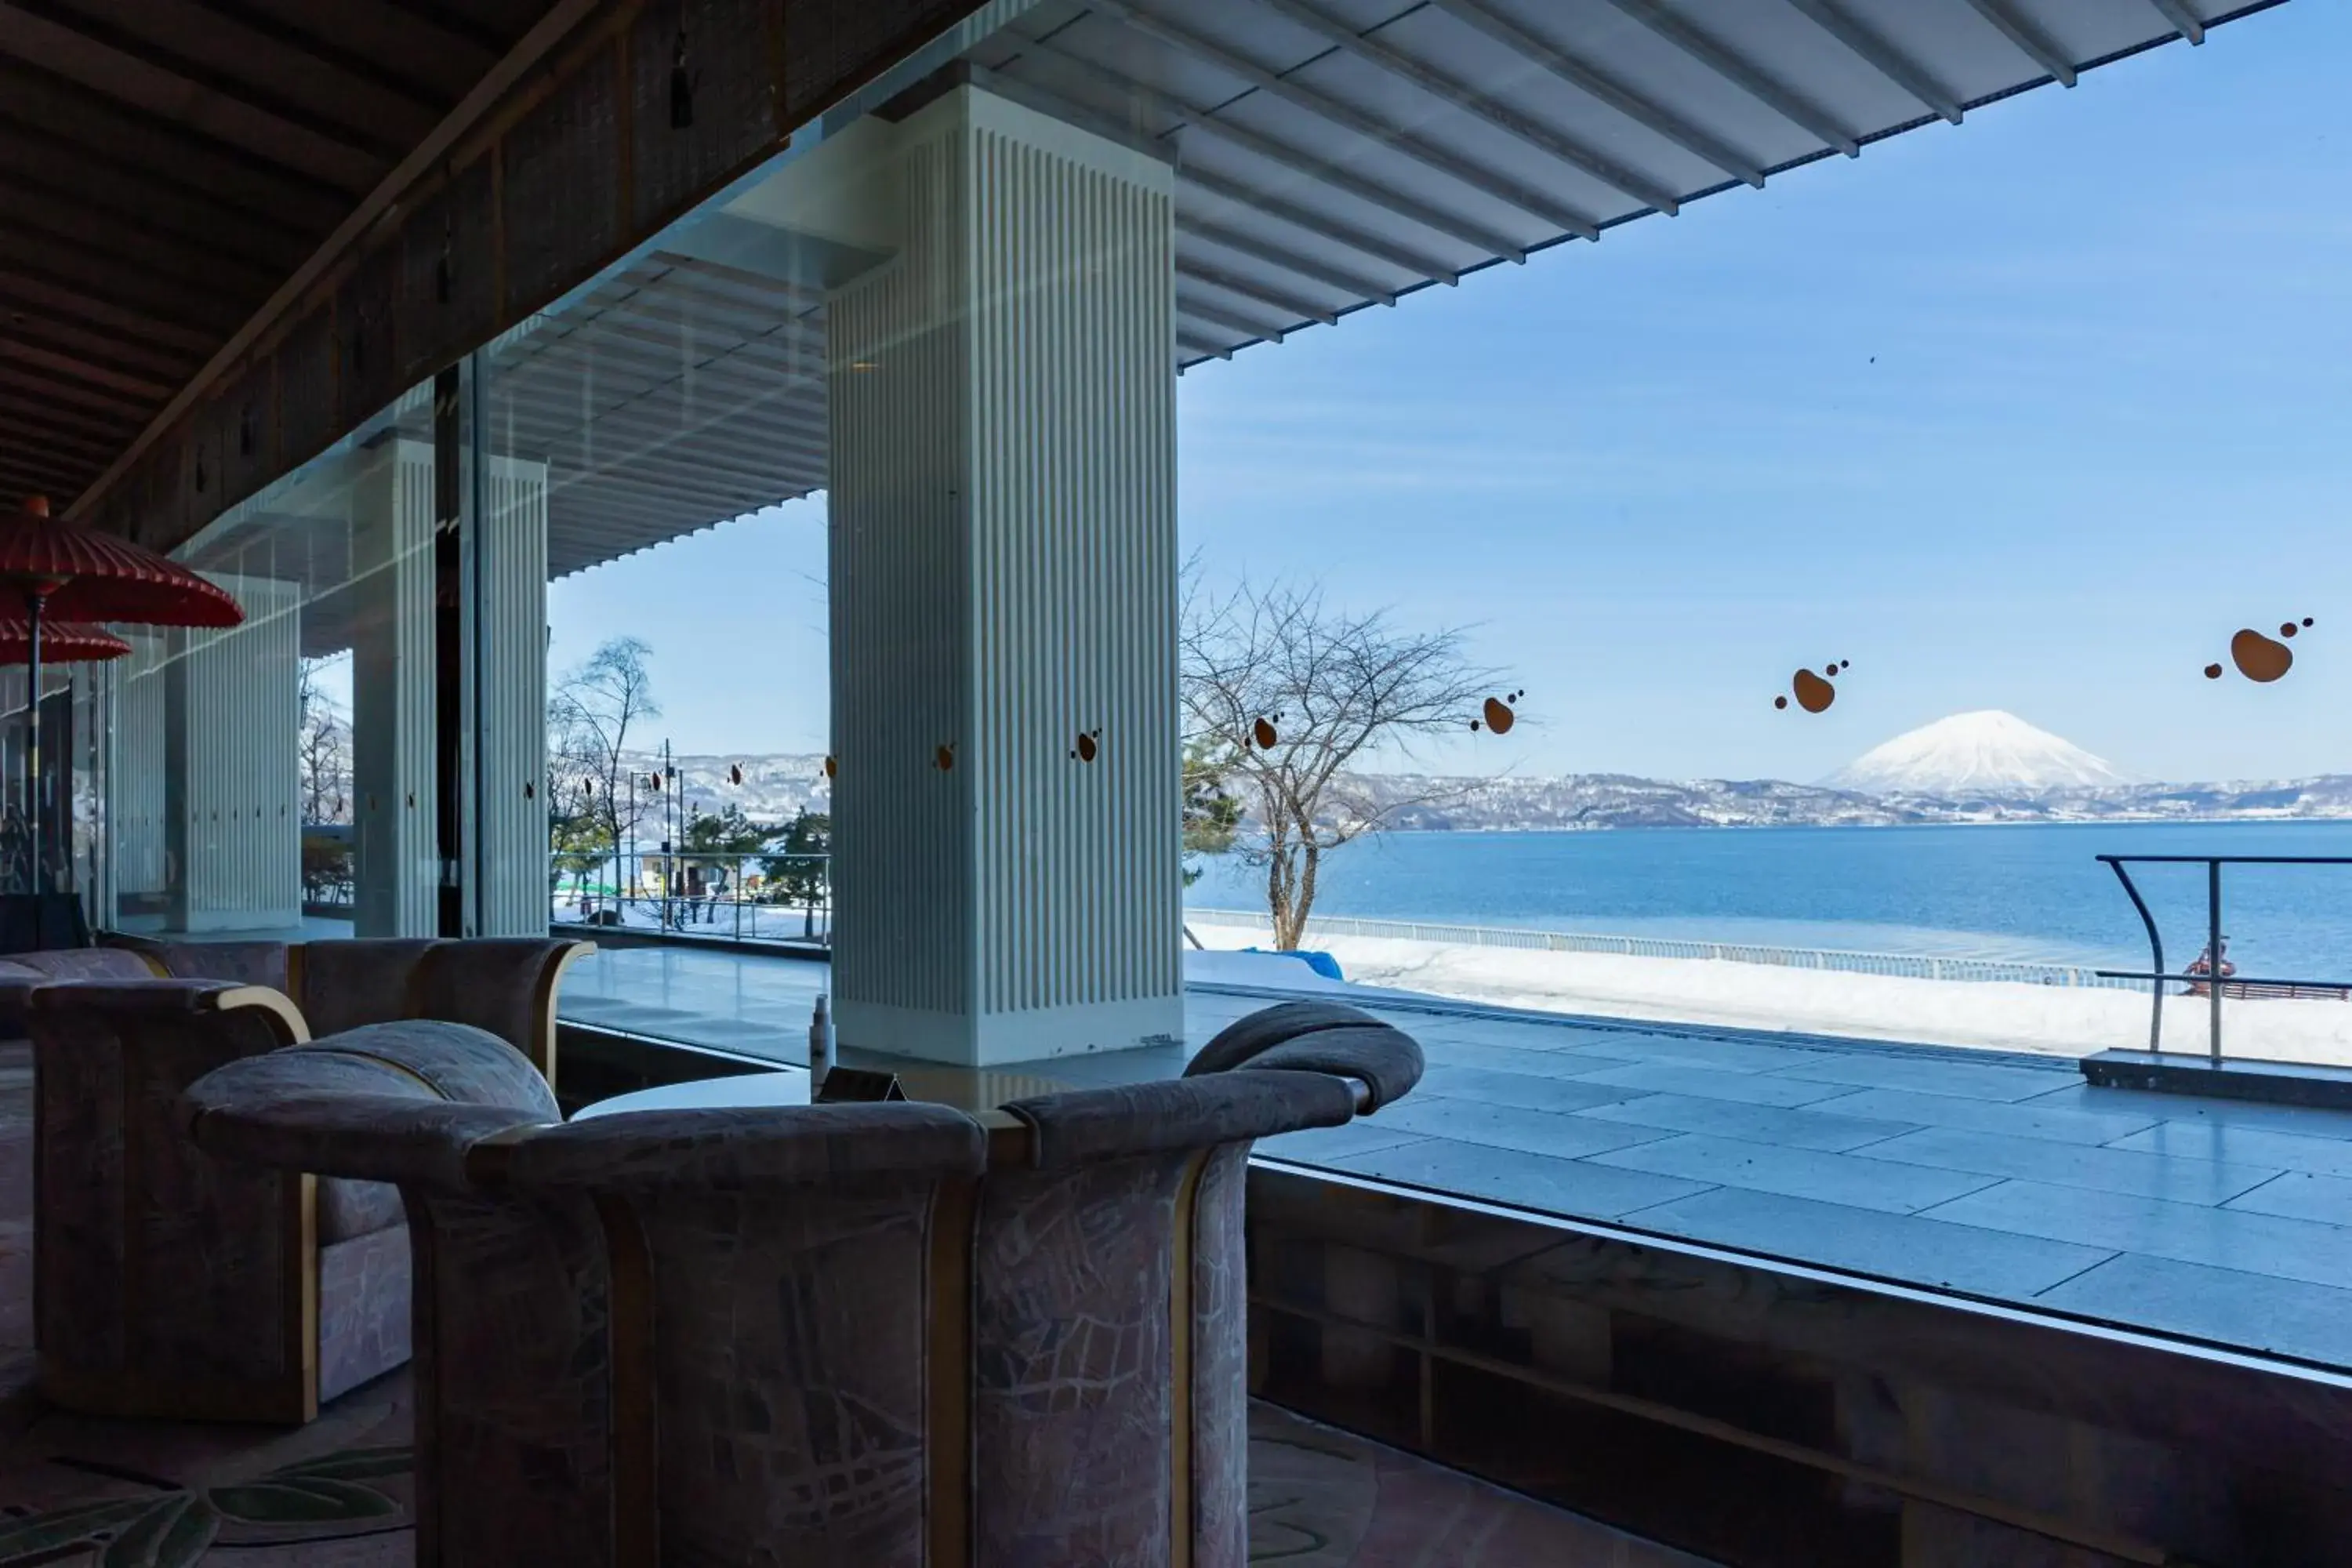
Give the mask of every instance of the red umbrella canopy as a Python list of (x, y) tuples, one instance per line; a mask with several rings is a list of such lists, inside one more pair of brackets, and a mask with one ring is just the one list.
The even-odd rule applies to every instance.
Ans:
[[(100, 662), (127, 656), (131, 650), (131, 644), (102, 627), (80, 623), (45, 623), (41, 634), (41, 654), (45, 663)], [(0, 666), (29, 663), (30, 626), (26, 618), (0, 616)]]
[(227, 592), (163, 556), (126, 541), (50, 517), (46, 498), (33, 497), (11, 514), (0, 515), (0, 584), (13, 584), (27, 598), (45, 594), (43, 636), (45, 657), (49, 635), (48, 616), (65, 621), (102, 621), (194, 627), (229, 627), (243, 623), (244, 611)]

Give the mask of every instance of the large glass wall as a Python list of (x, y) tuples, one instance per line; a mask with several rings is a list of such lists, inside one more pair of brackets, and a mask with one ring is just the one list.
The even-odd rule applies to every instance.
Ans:
[(1306, 990), (1388, 1009), (1423, 1038), (1430, 1078), (1373, 1131), (1267, 1152), (1380, 1179), (1795, 1255), (1937, 1287), (1956, 1237), (2017, 1262), (1999, 1294), (2092, 1302), (2109, 1247), (2089, 1191), (2191, 1205), (2322, 1203), (2225, 1138), (2195, 1148), (2161, 1111), (2085, 1102), (2079, 1058), (2151, 1044), (2226, 1054), (2352, 1067), (2352, 790), (2334, 583), (2346, 572), (2345, 235), (2312, 194), (2344, 183), (2323, 60), (2345, 26), (2316, 7), (2248, 19), (2228, 50), (2163, 47), (2154, 7), (2085, 19), (2098, 90), (2017, 92), (2042, 76), (1996, 35), (1897, 40), (1974, 83), (1958, 130), (1778, 9), (1706, 35), (1644, 6), (1517, 7), (1517, 46), (1440, 6), (1325, 48), (1237, 4), (1191, 31), (1173, 8), (1050, 5), (875, 88), (692, 216), (471, 357), (449, 422), (422, 388), (184, 552), (247, 604), (249, 626), (226, 637), (143, 637), (119, 669), (72, 673), (78, 843), (104, 820), (103, 907), (126, 930), (583, 931), (614, 940), (566, 983), (568, 1017), (788, 1059), (815, 996), (897, 998), (861, 1047), (917, 1056), (966, 1024), (971, 1060), (1044, 1075), (1139, 994), (1166, 1008), (1115, 1043), (1199, 1041), (1234, 1012)]
[(429, 934), (437, 928), (440, 867), (435, 786), (434, 667), (439, 597), (431, 388), (420, 385), (306, 467), (225, 514), (179, 552), (179, 558), (232, 593), (246, 612), (243, 626), (221, 632), (124, 628), (133, 652), (104, 673), (111, 765), (99, 788), (110, 828), (99, 888), (100, 923), (126, 932), (208, 934)]
[[(107, 827), (107, 740), (110, 686), (100, 664), (60, 659), (47, 654), (41, 681), (40, 739), (44, 784), (36, 806), (26, 807), (26, 771), (28, 667), (21, 662), (0, 669), (0, 770), (5, 770), (0, 813), (0, 892), (26, 893), (40, 886), (74, 891), (92, 884)], [(47, 876), (37, 882), (33, 857), (34, 836), (26, 831), (26, 819), (37, 814), (43, 818), (37, 842), (47, 847)]]

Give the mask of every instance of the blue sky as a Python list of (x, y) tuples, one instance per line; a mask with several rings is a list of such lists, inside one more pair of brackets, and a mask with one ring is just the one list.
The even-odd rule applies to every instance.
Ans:
[[(1507, 739), (1465, 735), (1418, 759), (1450, 771), (1817, 777), (1895, 732), (1968, 708), (2007, 708), (2145, 776), (2211, 779), (2352, 770), (2352, 133), (2339, 121), (2343, 61), (2352, 58), (2352, 7), (2305, 0), (2177, 45), (1881, 144), (1619, 229), (1189, 373), (1180, 392), (1181, 529), (1214, 576), (1320, 580), (1337, 603), (1467, 630), (1474, 654), (1526, 689), (1525, 722)], [(784, 507), (565, 581), (551, 593), (558, 668), (618, 629), (650, 641), (668, 733), (684, 751), (824, 750), (823, 500)], [(2201, 678), (2235, 630), (2311, 616), (2294, 672), (2273, 687)], [(1772, 708), (1794, 669), (1852, 660), (1829, 713)]]

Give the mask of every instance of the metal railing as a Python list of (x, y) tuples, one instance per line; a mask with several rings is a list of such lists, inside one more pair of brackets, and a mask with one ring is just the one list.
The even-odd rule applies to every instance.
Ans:
[[(2144, 972), (2098, 971), (2103, 978), (2151, 985), (2150, 1053), (2160, 1051), (2163, 1005), (2168, 984), (2187, 982), (2190, 997), (2203, 994), (2210, 1001), (2209, 1058), (2217, 1067), (2222, 1060), (2222, 1003), (2226, 993), (2241, 997), (2316, 994), (2352, 999), (2352, 981), (2307, 978), (2252, 977), (2236, 975), (2226, 963), (2222, 917), (2224, 865), (2352, 866), (2352, 857), (2119, 855), (2096, 856), (2115, 873), (2142, 921), (2151, 947), (2151, 969)], [(2167, 973), (2158, 923), (2126, 867), (2150, 864), (2203, 865), (2207, 871), (2207, 945), (2200, 960), (2179, 974)]]
[[(1441, 923), (1311, 916), (1307, 925), (1310, 935), (1385, 938), (1452, 945), (1654, 958), (1708, 960), (1829, 972), (1946, 981), (1985, 982), (2133, 990), (2128, 981), (2105, 978), (2101, 970), (2074, 965), (1917, 954), (1799, 948)], [(1235, 910), (1187, 909), (1186, 921), (1202, 925), (1265, 927), (1265, 915)]]
[(551, 918), (555, 922), (743, 941), (826, 944), (831, 939), (830, 856), (768, 851), (739, 854), (647, 851), (597, 857), (555, 853), (550, 859)]

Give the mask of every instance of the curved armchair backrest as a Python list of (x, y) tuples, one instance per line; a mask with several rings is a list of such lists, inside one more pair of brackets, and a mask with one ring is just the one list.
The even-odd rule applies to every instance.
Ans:
[(1400, 1030), (1353, 1006), (1324, 1001), (1302, 1001), (1278, 1005), (1242, 1017), (1214, 1037), (1186, 1067), (1187, 1078), (1245, 1068), (1308, 1070), (1335, 1074), (1361, 1083), (1367, 1091), (1360, 1109), (1369, 1112), (1410, 1092), (1421, 1078), (1424, 1063), (1419, 1044)]
[(569, 940), (517, 938), (450, 941), (429, 939), (352, 939), (309, 942), (293, 952), (291, 983), (315, 1033), (322, 1037), (366, 1024), (414, 1016), (471, 1025), (497, 1036), (520, 1051), (552, 1083), (555, 1070), (555, 993), (564, 968), (593, 945)]
[(1356, 1110), (1408, 1091), (1420, 1074), (1420, 1048), (1406, 1036), (1349, 1008), (1343, 1018), (1276, 1009), (1244, 1020), (1203, 1049), (1182, 1079), (1043, 1097), (1005, 1106), (975, 1216), (972, 1431), (975, 1560), (982, 1562), (1190, 1562), (1197, 1568), (1242, 1568), (1247, 1559), (1246, 1316), (1243, 1203), (1248, 1147), (1255, 1138), (1347, 1121)]
[(936, 1426), (960, 1411), (961, 1361), (939, 1360), (937, 1312), (961, 1294), (941, 1291), (941, 1273), (958, 1277), (961, 1226), (940, 1226), (940, 1211), (964, 1212), (985, 1160), (985, 1136), (972, 1119), (940, 1105), (895, 1103), (772, 1110), (705, 1110), (613, 1115), (530, 1135), (505, 1152), (504, 1183), (518, 1195), (591, 1204), (603, 1226), (610, 1266), (614, 1532), (619, 1561), (796, 1564), (814, 1568), (907, 1568), (968, 1562), (936, 1552), (942, 1511), (961, 1515), (961, 1467), (936, 1468)]

